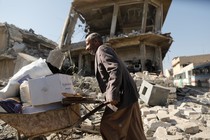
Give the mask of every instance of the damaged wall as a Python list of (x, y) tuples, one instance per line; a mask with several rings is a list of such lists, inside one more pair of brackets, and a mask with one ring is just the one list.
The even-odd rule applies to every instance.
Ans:
[(0, 52), (2, 53), (6, 48), (8, 41), (8, 31), (4, 25), (5, 24), (0, 24)]
[[(16, 26), (5, 23), (0, 23), (0, 80), (9, 78), (22, 67), (35, 60), (35, 58), (40, 58), (46, 59), (48, 56), (50, 51), (57, 47), (57, 43), (54, 42), (40, 35), (35, 34), (33, 30), (32, 29), (28, 30), (24, 30), (17, 27)], [(19, 53), (23, 53), (23, 54), (19, 55), (20, 58), (22, 57), (22, 59), (17, 60), (18, 55)], [(24, 53), (26, 55), (30, 55), (27, 57), (23, 57)], [(33, 55), (34, 59), (31, 59)]]
[(13, 74), (14, 73), (15, 63), (14, 59), (3, 59), (5, 60), (0, 60), (0, 67), (1, 65), (0, 70), (0, 79), (3, 80), (1, 79), (6, 79), (10, 78)]
[[(172, 0), (164, 0), (166, 1), (156, 0), (151, 1), (149, 0), (120, 0), (122, 1), (114, 0), (111, 1), (107, 0), (98, 0), (92, 1), (86, 0), (82, 1), (78, 0), (74, 0), (68, 17), (67, 22), (66, 28), (71, 29), (76, 29), (75, 22), (73, 22), (73, 19), (77, 18), (81, 20), (81, 23), (84, 23), (85, 30), (86, 34), (93, 32), (97, 32), (101, 34), (105, 42), (109, 42), (116, 51), (117, 53), (125, 63), (129, 67), (131, 72), (143, 71), (147, 71), (156, 73), (160, 73), (163, 69), (162, 62), (173, 41), (172, 36), (171, 38), (170, 33), (162, 34), (161, 30), (169, 8)], [(71, 51), (71, 55), (74, 61), (72, 64), (77, 66), (79, 70), (87, 71), (89, 73), (94, 73), (92, 66), (94, 59), (86, 60), (85, 59), (88, 54), (85, 51), (85, 43), (79, 44), (78, 42), (73, 44), (66, 44), (62, 47)], [(135, 69), (135, 66), (142, 67)], [(68, 39), (72, 36), (68, 36), (66, 38)]]

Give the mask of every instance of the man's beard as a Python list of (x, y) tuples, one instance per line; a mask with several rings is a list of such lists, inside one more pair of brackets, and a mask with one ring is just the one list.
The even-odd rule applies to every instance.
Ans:
[(95, 55), (96, 54), (94, 50), (89, 50), (89, 52), (91, 55)]

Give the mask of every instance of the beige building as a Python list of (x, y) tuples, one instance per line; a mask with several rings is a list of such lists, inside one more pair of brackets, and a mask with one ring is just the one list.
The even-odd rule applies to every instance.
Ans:
[(112, 44), (113, 47), (121, 58), (125, 63), (131, 72), (142, 71), (156, 72), (158, 73), (163, 70), (162, 61), (170, 47), (173, 41), (173, 40), (169, 33), (162, 33), (161, 29), (166, 18), (171, 2), (171, 0), (101, 0), (74, 0), (68, 17), (64, 28), (63, 35), (61, 40), (62, 44), (60, 47), (64, 50), (70, 50), (72, 63), (77, 67), (79, 71), (82, 71), (84, 75), (90, 75), (94, 73), (94, 57), (88, 54), (85, 50), (85, 41), (75, 43), (71, 43), (71, 40), (73, 32), (77, 32), (76, 27), (78, 19), (85, 24), (85, 30), (87, 35), (90, 32), (98, 32), (103, 36), (104, 40)]
[(179, 73), (180, 73), (180, 70), (181, 72), (183, 68), (192, 63), (193, 63), (194, 66), (201, 65), (203, 63), (205, 63), (210, 62), (210, 54), (202, 54), (204, 55), (200, 55), (186, 56), (181, 56), (173, 58), (172, 63), (173, 75), (175, 75)]

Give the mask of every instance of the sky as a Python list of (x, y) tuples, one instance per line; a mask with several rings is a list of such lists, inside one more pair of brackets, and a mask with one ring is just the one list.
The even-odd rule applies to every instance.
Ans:
[[(171, 68), (171, 62), (174, 57), (195, 55), (210, 54), (210, 0), (172, 0), (168, 13), (162, 28), (162, 33), (171, 33), (172, 39), (173, 37), (173, 42), (163, 61), (163, 66), (164, 70)], [(0, 22), (2, 23), (6, 22), (9, 24), (13, 24), (19, 28), (29, 30), (30, 28), (34, 30), (36, 34), (41, 35), (58, 43), (59, 44), (60, 39), (65, 21), (69, 12), (72, 0), (0, 0)], [(75, 32), (74, 39), (76, 41), (80, 41), (84, 39), (84, 36), (80, 36), (84, 29), (79, 26)]]

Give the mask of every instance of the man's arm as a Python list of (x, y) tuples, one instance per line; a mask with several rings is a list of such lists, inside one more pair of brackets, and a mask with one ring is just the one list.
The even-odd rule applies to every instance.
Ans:
[(121, 65), (117, 56), (113, 49), (109, 47), (102, 47), (104, 48), (100, 49), (100, 58), (106, 70), (109, 75), (109, 78), (107, 83), (106, 94), (106, 100), (107, 102), (111, 102), (111, 104), (117, 104), (120, 100), (120, 89), (122, 81), (122, 72)]

